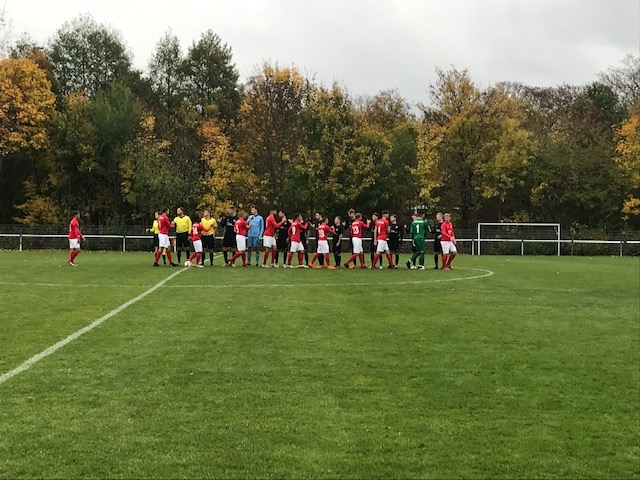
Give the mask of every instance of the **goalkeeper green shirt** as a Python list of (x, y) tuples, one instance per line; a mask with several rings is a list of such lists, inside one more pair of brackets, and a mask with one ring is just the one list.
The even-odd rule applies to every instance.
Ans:
[(420, 237), (423, 238), (425, 237), (426, 233), (430, 232), (430, 228), (427, 221), (423, 219), (415, 219), (411, 224), (410, 231), (412, 238)]

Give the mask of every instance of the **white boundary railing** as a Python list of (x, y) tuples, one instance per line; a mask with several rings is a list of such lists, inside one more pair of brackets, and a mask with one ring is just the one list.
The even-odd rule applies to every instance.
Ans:
[[(555, 231), (557, 238), (552, 240), (548, 240), (544, 243), (554, 242), (552, 243), (557, 243), (557, 256), (561, 256), (561, 227), (560, 223), (489, 223), (481, 222), (477, 224), (477, 251), (479, 256), (481, 253), (481, 243), (486, 241), (507, 240), (505, 239), (488, 239), (482, 238), (482, 227), (487, 226), (497, 226), (506, 228), (523, 226), (524, 227), (553, 227)], [(522, 243), (522, 252), (524, 249), (524, 243)], [(517, 241), (521, 239), (513, 239)]]
[[(471, 255), (480, 255), (480, 243), (501, 243), (503, 242), (520, 244), (520, 255), (525, 255), (525, 244), (542, 243), (551, 243), (560, 245), (565, 244), (588, 244), (619, 245), (619, 256), (623, 256), (624, 245), (640, 245), (640, 240), (583, 240), (561, 239), (488, 239), (467, 238), (456, 240), (460, 243), (471, 243)], [(83, 236), (88, 239), (116, 239), (122, 241), (122, 251), (126, 252), (127, 240), (148, 240), (150, 243), (154, 238), (150, 235), (101, 235), (92, 234)], [(19, 242), (19, 251), (23, 251), (24, 247), (23, 239), (30, 238), (49, 238), (68, 239), (67, 235), (63, 234), (42, 234), (0, 233), (0, 239), (5, 238), (18, 238)], [(410, 243), (412, 239), (403, 239), (403, 242)], [(66, 247), (66, 244), (61, 243), (60, 248)], [(222, 240), (222, 237), (216, 237), (216, 240)], [(310, 237), (309, 240), (315, 240), (315, 237)], [(348, 240), (346, 237), (343, 242)]]

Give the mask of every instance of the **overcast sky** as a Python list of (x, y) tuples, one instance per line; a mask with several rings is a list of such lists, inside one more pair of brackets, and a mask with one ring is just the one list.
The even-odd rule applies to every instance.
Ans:
[(283, 65), (295, 64), (304, 74), (315, 74), (317, 80), (327, 85), (336, 79), (354, 95), (372, 95), (381, 90), (396, 88), (409, 102), (428, 102), (427, 87), (434, 79), (434, 68), (467, 68), (475, 82), (483, 86), (506, 80), (541, 86), (588, 83), (596, 79), (598, 73), (610, 66), (619, 65), (626, 54), (638, 55), (640, 50), (640, 0), (200, 0), (55, 0), (1, 0), (15, 36), (26, 31), (36, 41), (44, 43), (66, 22), (83, 13), (90, 13), (95, 20), (120, 31), (133, 55), (135, 67), (145, 69), (158, 40), (169, 28), (179, 37), (184, 51), (206, 29), (212, 29), (231, 47), (235, 64), (243, 80), (265, 59)]

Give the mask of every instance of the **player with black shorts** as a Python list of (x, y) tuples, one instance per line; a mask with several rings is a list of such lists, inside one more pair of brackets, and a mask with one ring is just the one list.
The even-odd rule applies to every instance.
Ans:
[[(289, 239), (288, 231), (291, 223), (287, 218), (277, 230), (276, 246), (277, 248), (275, 264), (274, 266), (278, 268), (279, 256), (281, 251), (283, 254), (283, 264), (286, 264), (287, 253), (289, 249), (288, 246), (288, 237)], [(283, 211), (279, 211), (278, 214), (280, 220), (284, 219), (285, 215)]]
[(390, 214), (390, 222), (389, 229), (390, 227), (388, 244), (390, 252), (395, 253), (395, 265), (399, 265), (399, 256), (401, 248), (403, 237), (403, 233), (404, 227), (397, 222), (397, 214)]
[(444, 221), (442, 212), (438, 212), (436, 215), (436, 223), (434, 229), (434, 269), (439, 269), (438, 262), (438, 257), (443, 253), (441, 242), (442, 234), (442, 230), (441, 228)]
[(228, 214), (220, 219), (220, 225), (224, 228), (223, 245), (223, 254), (225, 265), (228, 265), (228, 252), (235, 252), (236, 248), (236, 240), (235, 223), (238, 219), (236, 214), (236, 210), (234, 206), (230, 206), (228, 209)]
[(338, 269), (342, 265), (341, 260), (341, 251), (342, 241), (345, 229), (342, 223), (342, 219), (339, 217), (335, 217), (334, 222), (334, 226), (333, 243), (332, 247), (335, 265)]

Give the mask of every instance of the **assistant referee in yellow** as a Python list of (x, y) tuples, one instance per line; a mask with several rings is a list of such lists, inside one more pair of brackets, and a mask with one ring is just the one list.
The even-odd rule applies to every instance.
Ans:
[[(215, 234), (218, 224), (215, 218), (211, 217), (210, 210), (204, 210), (200, 223), (204, 228), (210, 228), (209, 232), (205, 230), (202, 234), (203, 252), (209, 251), (210, 265), (213, 266), (215, 243)], [(201, 264), (204, 265), (205, 259), (204, 252), (201, 258)]]
[(181, 265), (181, 254), (183, 250), (187, 252), (185, 257), (189, 258), (190, 252), (189, 234), (192, 226), (192, 222), (189, 216), (185, 215), (182, 207), (177, 207), (177, 215), (173, 220), (176, 230), (176, 245), (178, 265)]

